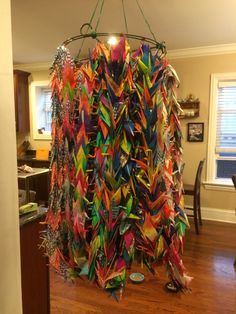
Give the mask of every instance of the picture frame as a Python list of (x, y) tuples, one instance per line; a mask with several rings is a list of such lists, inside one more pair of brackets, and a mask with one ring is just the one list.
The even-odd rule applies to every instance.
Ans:
[(188, 123), (187, 134), (187, 141), (190, 142), (203, 142), (204, 138), (204, 123), (200, 122), (202, 123)]

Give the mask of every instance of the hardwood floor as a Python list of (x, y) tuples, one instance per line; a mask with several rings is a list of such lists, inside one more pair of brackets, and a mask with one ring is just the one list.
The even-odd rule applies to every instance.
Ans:
[(158, 278), (155, 278), (144, 270), (137, 269), (145, 274), (145, 280), (142, 284), (136, 285), (128, 281), (121, 301), (117, 302), (109, 295), (94, 284), (85, 280), (79, 280), (76, 284), (66, 283), (57, 275), (52, 270), (50, 275), (51, 297), (51, 314), (116, 314), (120, 313), (127, 314), (141, 314), (172, 313), (177, 314), (194, 313), (215, 314), (236, 313), (236, 273), (233, 265), (236, 257), (236, 225), (209, 221), (203, 221), (200, 235), (196, 235), (194, 231), (194, 226), (187, 232), (183, 260), (189, 274), (194, 277), (191, 286), (192, 291), (185, 294), (181, 293), (174, 294), (165, 290), (164, 285), (167, 280), (164, 267), (160, 267)]

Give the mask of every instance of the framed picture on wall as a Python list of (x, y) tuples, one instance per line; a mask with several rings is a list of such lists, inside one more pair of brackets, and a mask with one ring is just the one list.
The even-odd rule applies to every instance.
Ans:
[(203, 142), (204, 136), (204, 123), (188, 123), (187, 134), (187, 138), (188, 142)]

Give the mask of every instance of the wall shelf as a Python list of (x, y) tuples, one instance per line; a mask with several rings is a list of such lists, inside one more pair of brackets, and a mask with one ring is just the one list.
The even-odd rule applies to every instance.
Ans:
[(191, 118), (195, 118), (199, 116), (200, 106), (200, 102), (199, 100), (189, 101), (191, 100), (188, 100), (184, 101), (179, 101), (180, 106), (184, 112), (179, 114), (179, 118), (183, 118), (187, 119)]

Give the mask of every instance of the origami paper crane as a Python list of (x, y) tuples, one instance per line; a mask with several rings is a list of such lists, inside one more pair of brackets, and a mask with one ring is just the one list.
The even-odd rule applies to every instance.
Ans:
[(73, 278), (86, 274), (90, 280), (96, 280), (101, 287), (113, 290), (125, 286), (126, 270), (135, 258), (146, 265), (151, 272), (155, 273), (156, 262), (162, 260), (167, 266), (170, 278), (178, 282), (181, 287), (188, 288), (190, 279), (187, 275), (179, 254), (183, 247), (184, 235), (188, 222), (184, 209), (184, 203), (182, 193), (182, 164), (181, 131), (177, 114), (178, 106), (175, 94), (175, 88), (178, 83), (177, 75), (166, 59), (159, 59), (158, 53), (152, 53), (149, 45), (143, 44), (132, 54), (127, 41), (123, 36), (117, 46), (109, 50), (104, 44), (98, 43), (85, 63), (76, 63), (67, 48), (59, 46), (52, 68), (52, 155), (51, 166), (52, 172), (49, 208), (46, 220), (48, 227), (45, 243), (51, 265), (66, 278)]

